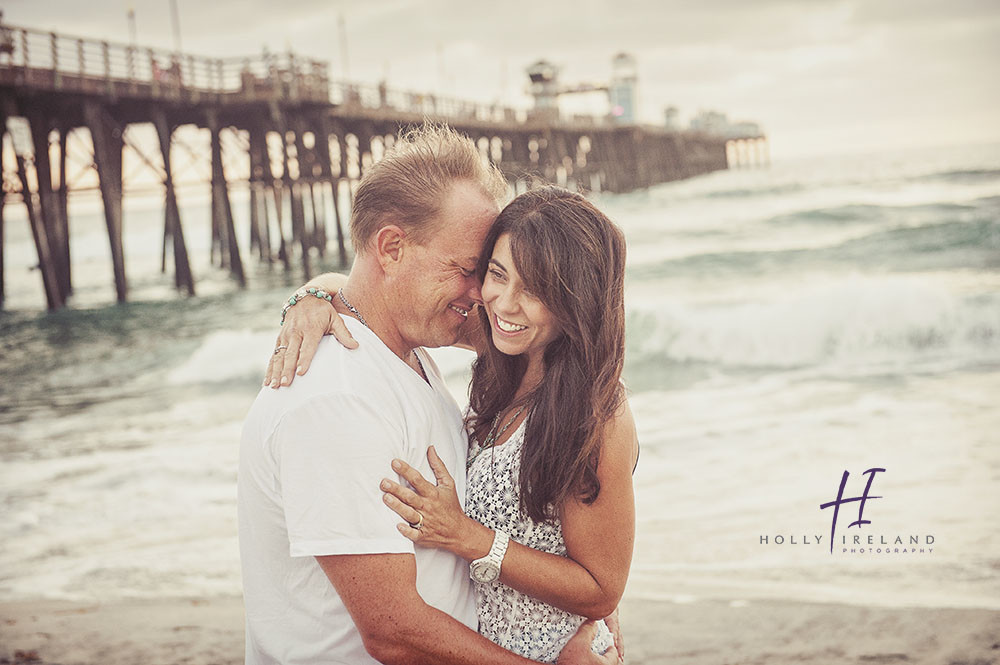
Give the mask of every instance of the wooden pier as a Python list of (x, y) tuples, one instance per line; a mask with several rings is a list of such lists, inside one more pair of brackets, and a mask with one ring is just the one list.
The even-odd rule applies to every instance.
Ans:
[[(230, 273), (240, 285), (246, 285), (245, 249), (264, 262), (280, 262), (287, 271), (299, 266), (308, 277), (313, 254), (324, 255), (331, 235), (342, 266), (347, 260), (341, 200), (393, 141), (401, 127), (428, 119), (445, 122), (474, 139), (485, 158), (492, 160), (519, 190), (536, 178), (580, 189), (620, 192), (727, 168), (727, 143), (723, 138), (644, 126), (621, 126), (597, 117), (564, 118), (411, 92), (331, 81), (328, 64), (287, 54), (242, 58), (210, 58), (0, 25), (0, 126), (6, 134), (10, 118), (24, 118), (30, 130), (13, 137), (15, 164), (3, 164), (4, 184), (0, 202), (0, 308), (3, 302), (3, 207), (20, 202), (26, 206), (49, 309), (60, 308), (72, 292), (70, 225), (67, 212), (67, 135), (81, 127), (89, 131), (111, 250), (117, 301), (127, 300), (128, 285), (122, 237), (124, 196), (122, 156), (128, 126), (143, 123), (155, 126), (162, 162), (142, 157), (161, 179), (164, 202), (164, 269), (168, 247), (172, 253), (176, 288), (195, 294), (170, 157), (174, 133), (179, 126), (192, 125), (210, 131), (212, 262)], [(249, 154), (250, 238), (237, 239), (219, 133), (238, 131)], [(334, 219), (324, 218), (331, 198)]]

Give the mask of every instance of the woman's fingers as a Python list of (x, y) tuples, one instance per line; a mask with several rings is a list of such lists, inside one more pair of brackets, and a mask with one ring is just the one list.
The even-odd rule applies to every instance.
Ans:
[(282, 331), (277, 340), (269, 368), (268, 383), (272, 389), (279, 387), (285, 360), (285, 356), (291, 343), (291, 336), (287, 331)]
[(413, 542), (419, 542), (421, 535), (421, 531), (413, 528), (406, 524), (398, 524), (397, 527), (401, 534)]
[(556, 662), (558, 664), (601, 663), (607, 665), (614, 665), (618, 659), (617, 653), (613, 645), (602, 655), (594, 654), (590, 649), (597, 632), (596, 621), (588, 620), (581, 623), (577, 631), (564, 646)]
[[(310, 321), (307, 326), (303, 328), (302, 339), (298, 352), (297, 362), (291, 367), (285, 369), (300, 376), (307, 373), (314, 357), (319, 344), (325, 334), (332, 334), (340, 344), (349, 349), (356, 349), (359, 344), (353, 337), (341, 317), (335, 314), (330, 315), (328, 330), (324, 331)], [(320, 309), (317, 318), (329, 313), (324, 310)], [(290, 374), (289, 379), (289, 384), (295, 376)]]
[(299, 353), (299, 349), (301, 345), (301, 337), (294, 334), (288, 342), (288, 348), (283, 350), (280, 354), (282, 357), (282, 363), (279, 382), (280, 386), (286, 386), (291, 384), (294, 375)]
[(275, 342), (274, 348), (277, 351), (272, 353), (268, 361), (263, 386), (270, 386), (274, 376), (280, 375), (280, 365), (278, 365), (281, 352), (278, 348), (283, 344), (281, 335), (280, 333)]
[(415, 509), (404, 503), (390, 493), (384, 493), (383, 498), (384, 502), (397, 514), (403, 519), (410, 524), (417, 524), (422, 522), (423, 518), (422, 514)]
[(300, 376), (305, 374), (308, 370), (323, 335), (312, 332), (308, 332), (303, 335), (302, 343), (299, 348), (297, 362), (294, 368), (294, 373)]
[(302, 337), (290, 329), (283, 329), (276, 340), (274, 350), (269, 361), (264, 385), (268, 385), (272, 388), (290, 384), (290, 378), (283, 381), (284, 375), (293, 373)]
[(423, 506), (422, 498), (412, 490), (392, 481), (388, 479), (383, 479), (380, 486), (383, 491), (391, 495), (414, 510), (420, 510)]
[[(344, 321), (339, 315), (332, 317), (330, 326), (327, 333), (335, 337), (340, 344), (349, 349), (356, 349), (359, 343), (353, 338)], [(305, 361), (306, 367), (311, 359), (311, 353), (309, 359)]]
[(418, 471), (402, 460), (395, 458), (392, 462), (392, 469), (408, 481), (413, 488), (422, 496), (429, 496), (437, 488), (427, 481)]
[(449, 487), (453, 486), (453, 479), (444, 463), (437, 454), (434, 446), (429, 446), (427, 454), (429, 464), (436, 478), (438, 487)]
[(608, 665), (619, 665), (619, 663), (623, 662), (614, 644), (612, 644), (604, 653), (602, 656), (604, 662)]
[(288, 345), (270, 360), (268, 373), (269, 385), (274, 388), (291, 384), (296, 374), (303, 374), (307, 371), (321, 338), (333, 326), (333, 319), (341, 320), (329, 302), (321, 298), (303, 297), (285, 312), (284, 323), (275, 348)]
[(596, 620), (592, 619), (588, 619), (579, 626), (574, 638), (587, 644), (591, 644), (596, 636), (597, 632)]
[(615, 646), (618, 652), (619, 660), (624, 661), (625, 653), (625, 647), (624, 640), (622, 635), (619, 617), (619, 610), (617, 607), (613, 613), (604, 619), (605, 622), (612, 634)]

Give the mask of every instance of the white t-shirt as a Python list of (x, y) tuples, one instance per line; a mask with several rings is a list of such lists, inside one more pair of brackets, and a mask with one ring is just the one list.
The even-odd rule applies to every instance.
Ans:
[(426, 458), (427, 447), (433, 444), (456, 481), (458, 494), (464, 505), (467, 441), (460, 412), (429, 355), (419, 351), (430, 385), (356, 319), (344, 316), (347, 326), (359, 344), (358, 350), (345, 349), (333, 338), (323, 338), (308, 373), (281, 390), (262, 389), (247, 416), (242, 434), (238, 482), (239, 535), (246, 616), (246, 660), (247, 664), (343, 663), (352, 665), (377, 662), (366, 653), (362, 640), (341, 599), (314, 556), (345, 554), (415, 553), (416, 587), (424, 601), (475, 630), (478, 619), (466, 562), (443, 549), (415, 548), (394, 526), (403, 520), (383, 504), (379, 481), (387, 476), (402, 481), (389, 466), (393, 457), (403, 459), (429, 479), (434, 477)]

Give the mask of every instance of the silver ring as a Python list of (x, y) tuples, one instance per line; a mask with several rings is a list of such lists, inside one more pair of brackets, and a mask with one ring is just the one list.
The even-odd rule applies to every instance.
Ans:
[(419, 520), (416, 523), (408, 522), (409, 526), (414, 529), (419, 530), (422, 528), (423, 522), (423, 514), (418, 511)]
[(274, 349), (274, 351), (273, 355), (276, 355), (281, 351), (288, 348), (288, 345), (280, 345)]

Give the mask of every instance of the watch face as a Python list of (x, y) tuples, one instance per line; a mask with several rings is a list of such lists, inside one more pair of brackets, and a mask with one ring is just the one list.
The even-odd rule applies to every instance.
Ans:
[(498, 566), (488, 561), (477, 561), (472, 564), (470, 570), (472, 579), (481, 583), (488, 583), (497, 579), (499, 572)]

